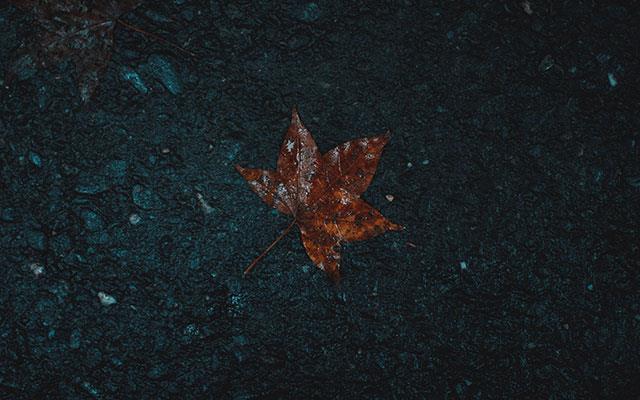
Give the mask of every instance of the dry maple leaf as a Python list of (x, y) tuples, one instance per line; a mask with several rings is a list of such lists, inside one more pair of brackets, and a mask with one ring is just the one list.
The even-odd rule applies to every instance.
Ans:
[[(51, 61), (56, 62), (68, 57), (75, 65), (80, 96), (83, 102), (88, 101), (97, 86), (100, 73), (110, 58), (113, 45), (113, 32), (117, 21), (120, 17), (138, 6), (143, 0), (9, 0), (10, 3), (23, 10), (32, 13), (42, 29), (42, 32), (36, 30), (18, 53), (17, 67), (31, 63), (46, 65)], [(25, 61), (25, 57), (31, 58)]]
[(245, 270), (245, 275), (250, 272), (259, 260), (295, 225), (299, 227), (303, 244), (310, 259), (334, 281), (340, 279), (340, 243), (369, 239), (388, 230), (397, 231), (403, 227), (388, 220), (377, 210), (360, 198), (372, 180), (383, 148), (390, 138), (389, 133), (378, 136), (357, 139), (344, 143), (321, 155), (311, 134), (303, 125), (294, 107), (290, 125), (280, 149), (276, 170), (249, 169), (237, 165), (236, 168), (262, 200), (282, 213), (293, 216), (293, 220), (286, 230)]

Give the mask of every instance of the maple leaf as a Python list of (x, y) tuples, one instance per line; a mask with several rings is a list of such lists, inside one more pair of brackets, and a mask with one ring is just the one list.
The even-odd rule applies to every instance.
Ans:
[(56, 63), (67, 56), (75, 65), (79, 90), (82, 101), (87, 102), (97, 87), (100, 73), (110, 59), (113, 45), (113, 32), (118, 19), (138, 6), (143, 0), (8, 0), (20, 9), (33, 13), (42, 31), (33, 32), (17, 55), (17, 67), (31, 63), (46, 65), (52, 61)]
[(397, 231), (403, 228), (387, 219), (376, 209), (359, 197), (369, 185), (374, 175), (383, 149), (390, 137), (388, 132), (382, 135), (348, 141), (321, 155), (311, 133), (303, 125), (294, 107), (291, 122), (280, 149), (276, 170), (251, 169), (236, 165), (236, 169), (248, 182), (252, 189), (265, 203), (283, 213), (292, 216), (293, 220), (286, 230), (244, 271), (246, 276), (266, 253), (296, 225), (300, 228), (302, 241), (307, 254), (317, 267), (325, 271), (332, 280), (338, 281), (340, 277), (340, 248), (342, 243), (369, 239), (388, 230)]

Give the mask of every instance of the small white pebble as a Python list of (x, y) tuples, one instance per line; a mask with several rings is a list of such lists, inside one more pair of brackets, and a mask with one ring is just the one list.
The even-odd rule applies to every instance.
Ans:
[(426, 159), (422, 161), (422, 165), (427, 165), (431, 162), (427, 159)]
[(392, 202), (394, 200), (394, 196), (392, 194), (389, 194), (385, 195), (385, 198), (390, 202)]
[(407, 165), (408, 168), (412, 168), (413, 166), (414, 165), (410, 162), (408, 162)]
[(129, 222), (133, 225), (136, 225), (140, 223), (141, 222), (141, 218), (139, 214), (133, 213), (135, 214), (131, 214), (129, 218)]
[(100, 301), (103, 306), (109, 306), (117, 303), (116, 299), (114, 297), (103, 292), (98, 292), (98, 297)]
[(613, 73), (608, 73), (608, 77), (609, 83), (611, 87), (616, 87), (618, 84), (618, 82), (616, 78)]
[[(197, 192), (196, 196), (205, 214), (209, 214), (213, 212), (214, 210), (205, 200), (203, 195)], [(255, 181), (251, 181), (255, 183), (256, 185)]]
[(161, 153), (163, 154), (167, 154), (170, 153), (170, 149), (168, 148), (163, 148), (162, 150), (161, 148)]
[(460, 264), (460, 268), (462, 271), (467, 270), (468, 266), (467, 268), (467, 263), (465, 261), (461, 261)]
[(44, 266), (42, 264), (38, 263), (33, 263), (29, 264), (29, 266), (30, 271), (35, 275), (33, 276), (38, 277), (41, 275), (45, 272)]

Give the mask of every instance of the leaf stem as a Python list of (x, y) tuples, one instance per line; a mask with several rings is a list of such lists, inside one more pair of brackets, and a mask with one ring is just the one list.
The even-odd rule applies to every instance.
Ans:
[(286, 236), (296, 223), (297, 219), (294, 218), (289, 225), (270, 245), (256, 258), (253, 261), (244, 271), (243, 276), (247, 275), (254, 269), (257, 264), (280, 240)]

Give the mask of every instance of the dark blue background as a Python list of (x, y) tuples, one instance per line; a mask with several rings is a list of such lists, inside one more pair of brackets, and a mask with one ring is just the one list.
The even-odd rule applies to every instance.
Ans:
[[(0, 94), (0, 397), (13, 399), (234, 398), (391, 398), (538, 399), (635, 398), (639, 393), (640, 341), (639, 251), (640, 179), (638, 4), (593, 5), (591, 1), (530, 1), (531, 16), (519, 1), (391, 2), (236, 2), (174, 0), (141, 5), (122, 19), (198, 54), (192, 58), (163, 43), (120, 26), (115, 31), (115, 48), (95, 96), (87, 105), (80, 102), (72, 64), (23, 70)], [(233, 163), (272, 169), (294, 104), (323, 152), (346, 140), (391, 130), (393, 134), (365, 199), (407, 230), (343, 247), (343, 281), (336, 287), (307, 258), (296, 231), (279, 243), (249, 279), (242, 279), (242, 269), (288, 225), (287, 217), (266, 208), (234, 170)], [(9, 60), (33, 27), (32, 17), (9, 6), (0, 9), (0, 60)], [(116, 304), (102, 305), (98, 292), (114, 297)]]

